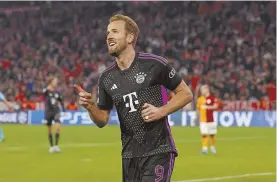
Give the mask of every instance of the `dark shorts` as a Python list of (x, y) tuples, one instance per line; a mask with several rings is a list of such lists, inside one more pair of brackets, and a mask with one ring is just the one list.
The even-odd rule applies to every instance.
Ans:
[(45, 120), (47, 121), (46, 124), (46, 125), (51, 126), (52, 124), (53, 119), (55, 122), (60, 122), (60, 112), (47, 112), (49, 113), (45, 113)]
[(173, 153), (164, 153), (166, 154), (153, 155), (153, 156), (138, 158), (125, 159), (125, 157), (122, 161), (123, 169), (123, 182), (170, 182), (171, 176), (173, 171), (175, 159), (175, 154)]

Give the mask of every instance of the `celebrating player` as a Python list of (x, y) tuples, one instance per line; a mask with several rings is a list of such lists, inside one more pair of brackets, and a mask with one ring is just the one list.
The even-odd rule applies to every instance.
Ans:
[[(174, 165), (174, 161), (177, 153), (168, 122), (167, 115), (173, 113), (192, 101), (193, 96), (190, 90), (183, 80), (179, 77), (174, 69), (165, 58), (153, 54), (145, 53), (136, 53), (134, 49), (139, 33), (139, 29), (137, 25), (131, 18), (121, 15), (116, 15), (110, 18), (110, 23), (107, 28), (107, 39), (106, 41), (110, 55), (115, 57), (116, 61), (100, 75), (99, 82), (98, 99), (96, 104), (91, 94), (85, 91), (80, 87), (75, 85), (79, 93), (79, 102), (88, 112), (92, 120), (98, 127), (102, 128), (108, 123), (110, 110), (115, 106), (117, 110), (120, 122), (122, 146), (122, 150), (123, 182), (146, 182), (150, 181), (163, 182), (170, 181)], [(169, 103), (167, 103), (166, 92), (166, 88), (176, 93)]]
[(211, 94), (208, 85), (204, 85), (200, 88), (201, 96), (198, 98), (197, 103), (197, 112), (200, 117), (200, 130), (202, 137), (202, 149), (201, 153), (203, 154), (207, 154), (208, 152), (208, 135), (210, 138), (210, 148), (211, 152), (215, 154), (216, 153), (215, 144), (215, 136), (217, 132), (217, 127), (215, 121), (214, 123), (213, 112), (218, 108), (217, 99), (212, 95)]
[[(60, 134), (60, 113), (59, 102), (61, 105), (63, 110), (64, 110), (64, 106), (62, 98), (62, 96), (56, 91), (58, 83), (58, 79), (55, 77), (50, 77), (47, 82), (47, 88), (43, 89), (43, 92), (45, 96), (45, 119), (47, 123), (46, 123), (48, 127), (48, 137), (50, 144), (49, 152), (51, 153), (56, 152), (60, 152), (60, 147), (59, 149), (58, 145)], [(52, 128), (52, 123), (53, 119), (55, 122), (55, 145), (53, 145)]]

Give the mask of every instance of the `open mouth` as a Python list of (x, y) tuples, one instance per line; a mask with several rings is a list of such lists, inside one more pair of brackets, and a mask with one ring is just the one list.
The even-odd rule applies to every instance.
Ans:
[(116, 45), (116, 43), (112, 42), (108, 44), (110, 45), (108, 46), (112, 47)]

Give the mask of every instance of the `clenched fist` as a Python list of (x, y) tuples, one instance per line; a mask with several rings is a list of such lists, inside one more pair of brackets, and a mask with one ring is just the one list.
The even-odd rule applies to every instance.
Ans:
[(74, 85), (74, 86), (77, 90), (79, 95), (79, 104), (85, 108), (85, 109), (89, 109), (89, 107), (95, 104), (95, 102), (93, 98), (92, 94), (89, 93), (84, 90), (79, 86), (78, 85)]

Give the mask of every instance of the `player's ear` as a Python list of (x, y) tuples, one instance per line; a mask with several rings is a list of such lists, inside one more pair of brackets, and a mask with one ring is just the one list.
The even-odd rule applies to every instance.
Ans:
[(134, 38), (135, 38), (133, 33), (129, 33), (128, 35), (127, 33), (127, 40), (128, 44), (132, 44), (133, 40), (134, 42)]

